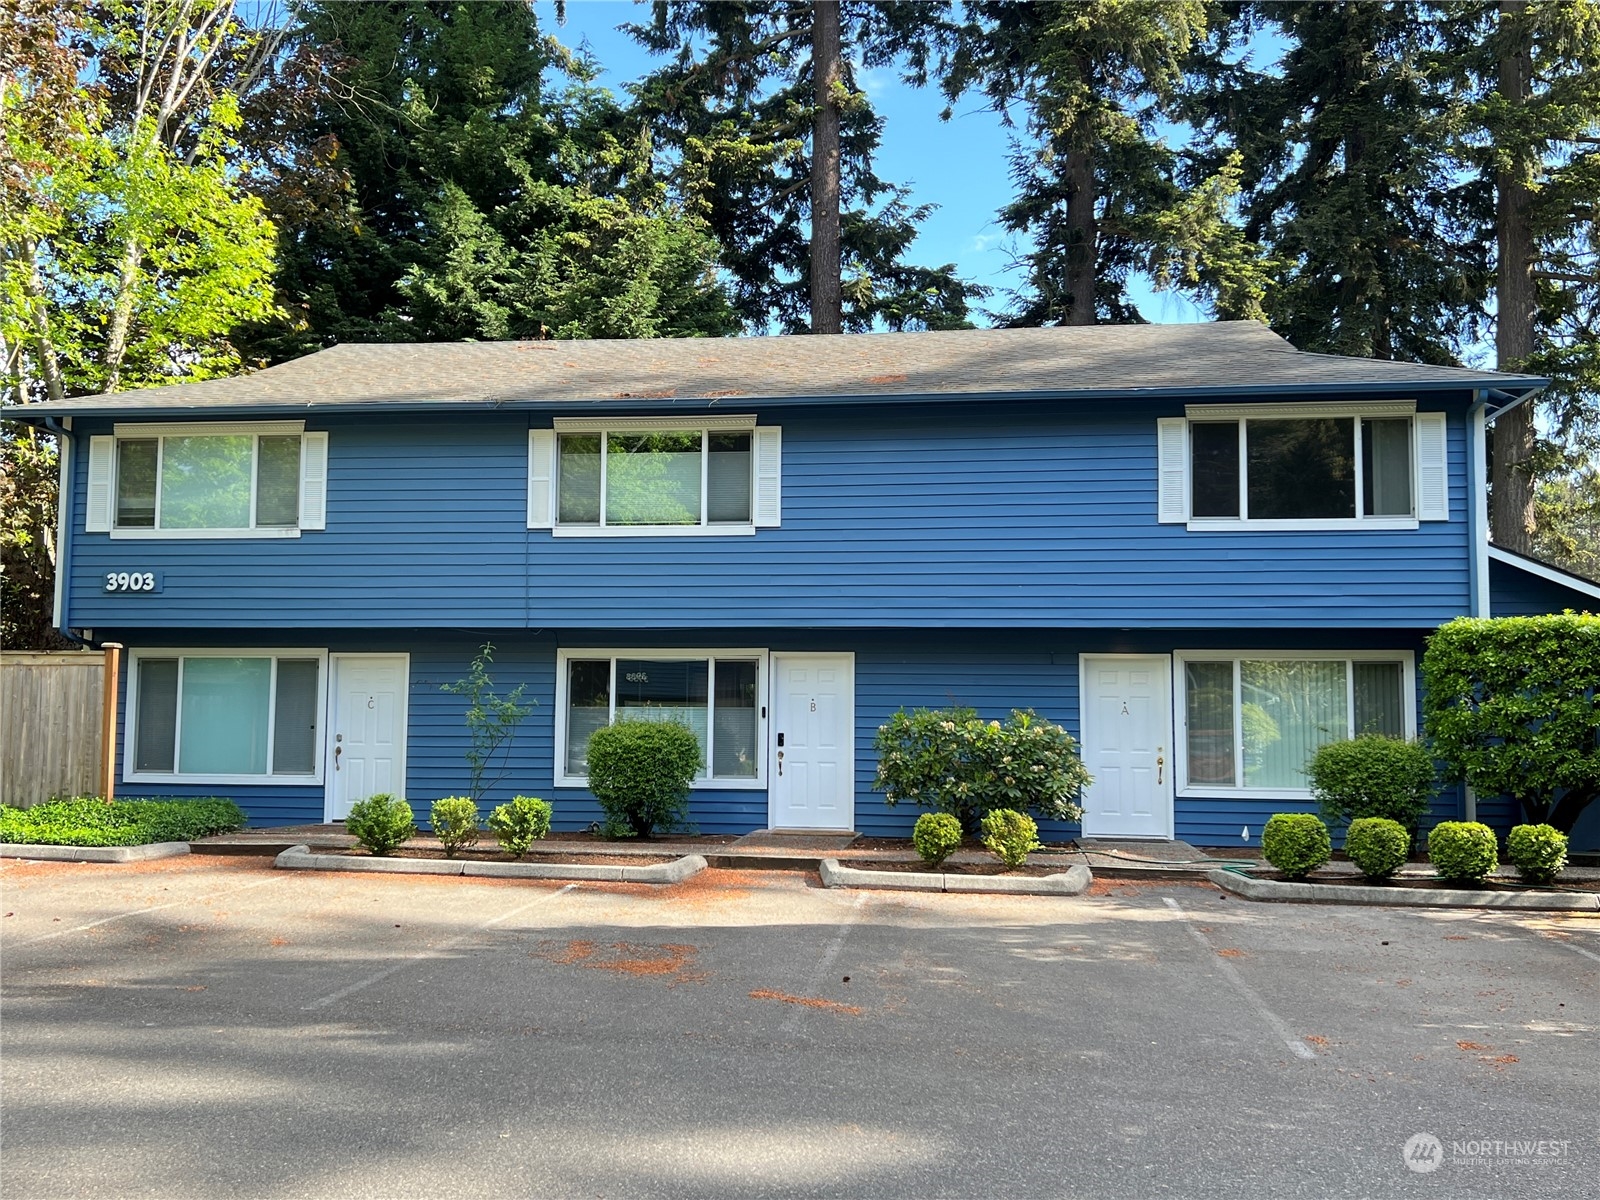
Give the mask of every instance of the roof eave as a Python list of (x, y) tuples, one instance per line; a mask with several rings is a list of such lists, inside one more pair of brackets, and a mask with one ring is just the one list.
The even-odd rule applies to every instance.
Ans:
[[(1507, 397), (1507, 402), (1490, 412), (1496, 417), (1529, 399), (1549, 384), (1540, 377), (1497, 377), (1512, 387), (1490, 388), (1482, 376), (1458, 380), (1382, 381), (1307, 384), (1287, 383), (1220, 385), (1197, 387), (1112, 387), (1014, 391), (919, 392), (824, 395), (761, 395), (702, 397), (601, 397), (567, 400), (501, 398), (271, 402), (240, 404), (177, 404), (170, 400), (142, 405), (126, 403), (127, 392), (116, 405), (94, 404), (101, 396), (0, 408), (3, 419), (38, 425), (47, 417), (142, 417), (147, 416), (234, 417), (318, 413), (339, 415), (370, 412), (425, 413), (470, 411), (637, 412), (642, 406), (654, 411), (701, 411), (742, 407), (817, 407), (998, 402), (1082, 402), (1141, 399), (1200, 400), (1221, 398), (1257, 400), (1338, 395), (1396, 395), (1478, 391)], [(153, 396), (163, 389), (149, 389)]]

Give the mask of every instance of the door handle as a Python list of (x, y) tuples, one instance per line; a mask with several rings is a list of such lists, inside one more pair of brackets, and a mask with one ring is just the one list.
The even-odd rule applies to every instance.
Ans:
[(340, 769), (340, 756), (342, 753), (342, 746), (336, 745), (334, 754), (335, 766), (336, 771)]
[(1163, 782), (1164, 764), (1164, 748), (1158, 751), (1158, 755), (1156, 760), (1156, 764), (1158, 769), (1157, 782), (1159, 786)]
[(779, 750), (776, 756), (778, 773), (781, 777), (783, 773), (783, 761), (784, 755), (782, 750)]

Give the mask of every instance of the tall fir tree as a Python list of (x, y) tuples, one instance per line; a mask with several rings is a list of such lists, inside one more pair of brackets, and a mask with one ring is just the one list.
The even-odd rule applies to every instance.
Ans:
[(945, 39), (941, 76), (948, 101), (977, 92), (1019, 130), (1011, 157), (1016, 196), (1000, 210), (1000, 226), (1020, 239), (1026, 277), (1005, 320), (1017, 326), (1142, 321), (1128, 288), (1135, 274), (1151, 275), (1159, 285), (1188, 291), (1226, 317), (1260, 318), (1268, 273), (1261, 254), (1228, 215), (1238, 184), (1238, 163), (1225, 158), (1206, 169), (1163, 136), (1178, 107), (1185, 71), (1193, 60), (1217, 51), (1206, 0), (1152, 4), (1131, 0), (1060, 0), (1031, 4), (968, 0), (964, 24)]
[(639, 42), (670, 61), (633, 86), (636, 109), (657, 133), (661, 160), (687, 202), (705, 215), (720, 242), (741, 321), (751, 331), (817, 332), (958, 327), (968, 323), (969, 304), (985, 291), (957, 278), (953, 265), (921, 266), (907, 261), (914, 238), (933, 206), (910, 204), (908, 189), (878, 177), (873, 162), (885, 125), (855, 81), (856, 66), (899, 66), (912, 80), (922, 79), (948, 5), (872, 0), (745, 0), (739, 3), (665, 0), (654, 4), (650, 20), (627, 27)]
[(295, 169), (274, 175), (263, 190), (270, 207), (294, 215), (281, 247), (280, 296), (298, 318), (295, 326), (263, 329), (259, 343), (268, 357), (283, 358), (334, 341), (722, 335), (737, 325), (715, 272), (717, 247), (703, 220), (672, 202), (653, 172), (647, 131), (592, 82), (592, 69), (541, 32), (531, 6), (519, 3), (310, 4), (301, 9), (290, 50), (324, 63), (328, 83), (285, 134), (300, 151), (291, 161), (317, 158), (339, 183), (310, 189)]

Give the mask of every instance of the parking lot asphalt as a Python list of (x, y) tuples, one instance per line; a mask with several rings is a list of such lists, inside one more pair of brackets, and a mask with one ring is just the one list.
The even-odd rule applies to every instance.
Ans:
[(132, 866), (7, 862), (0, 869), (0, 1188), (5, 1197), (817, 1196), (1592, 1197), (1600, 1190), (1600, 920), (1590, 917), (1249, 904), (1206, 885), (1101, 883), (1072, 899), (828, 891), (800, 872), (708, 872), (674, 888), (273, 872), (265, 859), (192, 857)]

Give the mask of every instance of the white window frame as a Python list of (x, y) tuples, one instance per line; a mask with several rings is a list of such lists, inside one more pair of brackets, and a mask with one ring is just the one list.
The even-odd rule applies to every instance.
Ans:
[(1244, 779), (1240, 694), (1240, 662), (1245, 661), (1345, 661), (1347, 730), (1354, 729), (1354, 664), (1366, 662), (1395, 663), (1401, 665), (1403, 735), (1407, 741), (1417, 738), (1415, 657), (1412, 651), (1242, 650), (1175, 650), (1174, 669), (1175, 762), (1178, 797), (1259, 799), (1263, 798), (1312, 799), (1311, 788), (1190, 785), (1187, 754), (1189, 739), (1186, 666), (1190, 662), (1233, 662), (1233, 731), (1234, 779)]
[[(131, 783), (160, 783), (239, 786), (323, 786), (325, 770), (324, 735), (327, 720), (328, 652), (326, 648), (264, 648), (260, 647), (214, 648), (143, 648), (130, 651), (125, 705), (126, 709), (122, 752), (124, 761), (122, 780)], [(146, 659), (175, 659), (180, 660), (174, 731), (174, 767), (181, 762), (183, 686), (183, 660), (197, 658), (270, 658), (274, 660), (268, 706), (269, 722), (266, 758), (269, 769), (265, 774), (188, 774), (177, 772), (141, 772), (136, 769), (140, 664)], [(317, 697), (317, 727), (320, 735), (315, 739), (314, 774), (272, 774), (271, 768), (275, 746), (277, 659), (317, 659), (319, 666)]]
[[(695, 418), (620, 418), (614, 419), (554, 418), (555, 441), (550, 476), (550, 529), (555, 537), (742, 536), (755, 535), (759, 480), (756, 418), (752, 414)], [(608, 466), (607, 439), (612, 434), (628, 435), (640, 433), (698, 433), (701, 437), (700, 523), (693, 525), (611, 526), (606, 523), (607, 470)], [(709, 434), (716, 432), (747, 432), (751, 434), (750, 473), (750, 521), (712, 524), (708, 521)], [(601, 437), (599, 493), (601, 507), (599, 524), (562, 524), (559, 514), (561, 456), (560, 439), (563, 434), (589, 434)]]
[[(111, 468), (109, 537), (118, 540), (148, 540), (246, 538), (298, 538), (306, 524), (307, 438), (304, 421), (277, 421), (272, 422), (116, 424)], [(165, 440), (170, 437), (201, 437), (251, 436), (253, 440), (251, 467), (251, 526), (239, 528), (168, 529), (161, 527), (161, 490)], [(259, 439), (265, 436), (298, 436), (300, 440), (299, 513), (294, 527), (256, 526), (259, 453)], [(155, 527), (119, 527), (116, 522), (122, 441), (155, 440), (158, 444), (156, 471)]]
[[(569, 685), (570, 679), (569, 662), (608, 659), (611, 663), (609, 720), (614, 723), (617, 714), (616, 663), (619, 658), (652, 661), (708, 660), (707, 777), (693, 781), (693, 790), (759, 791), (767, 788), (767, 750), (769, 655), (768, 649), (686, 647), (675, 649), (645, 648), (574, 648), (557, 650), (553, 782), (554, 787), (587, 789), (588, 776), (566, 774)], [(756, 772), (753, 777), (714, 779), (710, 773), (714, 752), (715, 658), (754, 659), (757, 665), (757, 747)]]
[[(1239, 454), (1239, 517), (1196, 517), (1192, 515), (1193, 468), (1192, 449), (1186, 430), (1184, 453), (1184, 501), (1189, 531), (1323, 531), (1347, 529), (1380, 530), (1416, 530), (1420, 527), (1418, 490), (1420, 471), (1415, 401), (1389, 403), (1302, 405), (1186, 405), (1185, 413), (1187, 424), (1237, 422)], [(1316, 419), (1354, 419), (1354, 486), (1357, 515), (1349, 518), (1255, 519), (1248, 517), (1248, 461), (1247, 420), (1312, 420)], [(1364, 465), (1361, 450), (1361, 421), (1402, 419), (1410, 420), (1410, 470), (1411, 514), (1407, 516), (1372, 516), (1361, 513), (1364, 497)]]

